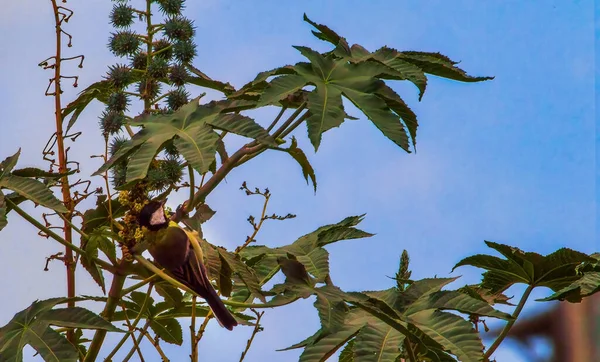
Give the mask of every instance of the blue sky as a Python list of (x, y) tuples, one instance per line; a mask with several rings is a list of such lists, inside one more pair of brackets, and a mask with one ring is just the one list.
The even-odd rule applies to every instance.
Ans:
[[(596, 154), (594, 60), (594, 10), (592, 1), (368, 1), (341, 0), (295, 2), (207, 0), (188, 4), (186, 15), (196, 20), (199, 56), (194, 64), (212, 77), (240, 86), (262, 71), (304, 60), (291, 45), (306, 45), (324, 51), (328, 45), (311, 36), (311, 27), (302, 21), (303, 13), (372, 51), (384, 45), (403, 50), (438, 51), (458, 61), (472, 75), (495, 75), (494, 81), (465, 85), (432, 77), (421, 103), (412, 84), (391, 83), (419, 116), (418, 153), (406, 155), (363, 118), (348, 122), (324, 135), (318, 154), (313, 153), (302, 128), (295, 133), (317, 172), (319, 187), (316, 196), (304, 182), (297, 164), (280, 153), (268, 153), (236, 170), (207, 200), (217, 212), (204, 231), (210, 242), (232, 248), (241, 243), (250, 230), (244, 219), (260, 211), (259, 199), (248, 198), (237, 188), (243, 182), (273, 191), (271, 212), (298, 214), (297, 219), (268, 223), (258, 238), (260, 243), (275, 246), (286, 244), (321, 225), (336, 222), (347, 216), (368, 213), (360, 228), (377, 234), (374, 238), (342, 242), (329, 248), (332, 278), (344, 290), (387, 289), (403, 248), (410, 252), (414, 277), (447, 276), (454, 264), (467, 255), (489, 251), (482, 240), (491, 240), (546, 254), (564, 245), (587, 253), (598, 250), (595, 181)], [(53, 29), (50, 5), (27, 0), (4, 4), (0, 33), (7, 34), (0, 60), (2, 127), (0, 134), (0, 157), (4, 158), (22, 147), (21, 166), (44, 166), (39, 152), (53, 129), (53, 100), (42, 95), (50, 75), (36, 66), (53, 52)], [(65, 295), (62, 266), (55, 262), (48, 273), (42, 271), (46, 256), (60, 250), (56, 244), (37, 237), (34, 229), (11, 213), (8, 226), (0, 235), (0, 273), (6, 275), (23, 263), (34, 263), (23, 276), (0, 279), (0, 288), (13, 297), (1, 299), (0, 326), (35, 299)], [(74, 36), (74, 45), (67, 54), (87, 56), (84, 69), (70, 68), (80, 76), (80, 88), (64, 92), (66, 102), (105, 73), (116, 60), (105, 47), (110, 29), (107, 17), (113, 3), (107, 0), (70, 3), (76, 14), (66, 27)], [(258, 335), (246, 361), (296, 361), (298, 352), (274, 352), (301, 340), (318, 329), (318, 317), (310, 299), (286, 308), (265, 313), (265, 331)], [(73, 146), (72, 154), (82, 161), (82, 173), (87, 175), (99, 166), (99, 161), (87, 158), (104, 148), (96, 122), (102, 107), (96, 103), (85, 112), (75, 128), (85, 133)], [(201, 359), (237, 360), (251, 331), (240, 327), (233, 334), (212, 325), (201, 343)], [(85, 273), (79, 273), (77, 288), (83, 294), (101, 293)], [(497, 361), (526, 361), (508, 346), (498, 351)], [(451, 275), (463, 275), (462, 283), (478, 281), (478, 270), (463, 268)], [(256, 112), (257, 121), (267, 125), (275, 114), (269, 110)], [(548, 306), (531, 302), (525, 312)], [(167, 347), (167, 352), (176, 361), (177, 349)], [(349, 114), (360, 115), (356, 109), (348, 108)], [(542, 289), (534, 297), (547, 295)]]

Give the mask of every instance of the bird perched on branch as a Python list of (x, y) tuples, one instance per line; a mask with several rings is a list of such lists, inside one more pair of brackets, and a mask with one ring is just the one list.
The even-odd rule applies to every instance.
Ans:
[(219, 323), (228, 330), (232, 330), (238, 323), (223, 303), (209, 281), (203, 261), (198, 259), (187, 234), (177, 223), (168, 221), (164, 208), (165, 201), (152, 201), (145, 205), (140, 212), (138, 219), (138, 223), (147, 229), (145, 237), (149, 245), (148, 250), (158, 264), (168, 271), (179, 281), (205, 299)]

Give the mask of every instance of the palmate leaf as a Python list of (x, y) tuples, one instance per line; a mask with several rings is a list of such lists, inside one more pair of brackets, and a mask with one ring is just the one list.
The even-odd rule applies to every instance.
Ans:
[(349, 342), (346, 345), (340, 354), (338, 361), (339, 362), (354, 362), (354, 344), (355, 340), (354, 339)]
[(392, 112), (383, 100), (374, 93), (381, 83), (376, 77), (388, 70), (384, 65), (374, 62), (369, 62), (353, 64), (344, 59), (335, 59), (331, 56), (326, 57), (309, 48), (296, 46), (299, 51), (310, 60), (310, 64), (304, 63), (299, 63), (294, 66), (295, 75), (282, 75), (271, 81), (270, 85), (262, 94), (258, 106), (276, 103), (306, 85), (312, 85), (317, 88), (309, 93), (307, 107), (310, 112), (310, 116), (307, 120), (309, 137), (316, 151), (319, 147), (322, 133), (340, 125), (344, 121), (345, 113), (342, 108), (342, 95), (349, 100), (356, 106), (389, 138), (408, 152), (408, 138), (399, 117)]
[(68, 298), (55, 298), (52, 299), (34, 302), (26, 309), (16, 314), (9, 323), (0, 329), (0, 361), (13, 361), (18, 362), (23, 361), (23, 349), (25, 345), (29, 345), (39, 353), (45, 361), (54, 361), (58, 362), (69, 361), (77, 361), (78, 351), (68, 342), (64, 336), (52, 329), (49, 325), (89, 329), (101, 329), (116, 332), (123, 332), (89, 310), (80, 307), (59, 309), (51, 309), (56, 305), (66, 302)]
[(211, 165), (215, 160), (216, 146), (219, 136), (208, 123), (216, 119), (225, 118), (229, 121), (234, 122), (244, 117), (239, 115), (225, 114), (219, 113), (221, 108), (205, 106), (201, 106), (196, 98), (173, 113), (166, 115), (147, 115), (130, 124), (145, 127), (121, 147), (117, 153), (93, 175), (98, 175), (109, 169), (112, 165), (129, 157), (126, 178), (127, 183), (142, 179), (146, 176), (150, 164), (164, 143), (177, 136), (174, 142), (175, 147), (195, 170), (202, 174), (206, 173)]
[(593, 257), (567, 248), (562, 248), (546, 256), (530, 252), (523, 252), (522, 250), (505, 245), (487, 241), (487, 245), (502, 254), (506, 259), (488, 255), (476, 255), (465, 258), (456, 264), (454, 268), (465, 265), (470, 265), (488, 270), (483, 275), (481, 287), (488, 289), (493, 293), (502, 292), (514, 284), (522, 283), (534, 286), (545, 286), (556, 292), (582, 278), (583, 274), (578, 272), (578, 267), (584, 263), (596, 261)]
[(600, 272), (587, 272), (579, 279), (567, 286), (557, 291), (549, 297), (538, 299), (540, 301), (549, 301), (558, 300), (562, 301), (565, 300), (574, 303), (578, 303), (584, 298), (592, 295), (600, 291)]
[(321, 227), (314, 231), (301, 237), (291, 244), (283, 247), (275, 248), (269, 248), (265, 246), (250, 246), (242, 250), (240, 254), (247, 263), (251, 263), (252, 268), (255, 270), (260, 281), (260, 286), (269, 281), (280, 269), (277, 258), (290, 254), (297, 258), (297, 260), (303, 264), (310, 274), (316, 277), (317, 282), (322, 282), (329, 274), (328, 252), (323, 247), (328, 244), (342, 240), (346, 240), (373, 236), (374, 235), (355, 228), (354, 228), (362, 219), (364, 215), (348, 217), (338, 223), (328, 225)]

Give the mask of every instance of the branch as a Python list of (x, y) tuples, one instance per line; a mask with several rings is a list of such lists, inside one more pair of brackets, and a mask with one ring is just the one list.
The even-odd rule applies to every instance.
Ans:
[(529, 285), (525, 291), (512, 315), (513, 319), (508, 322), (503, 329), (496, 339), (490, 347), (486, 352), (484, 356), (484, 361), (489, 361), (490, 356), (492, 355), (502, 342), (507, 335), (519, 316), (530, 294), (535, 287), (534, 285)]
[(128, 330), (119, 342), (108, 355), (105, 360), (110, 361), (126, 341), (130, 335), (133, 339), (135, 348), (136, 341), (133, 335), (133, 333), (138, 324), (141, 319), (144, 312), (150, 295), (153, 287), (151, 283), (146, 293), (146, 296), (134, 321), (129, 326), (129, 321), (127, 317), (127, 310), (125, 305), (121, 304), (122, 309), (125, 314), (125, 318), (128, 325)]
[(264, 314), (264, 312), (257, 312), (256, 310), (252, 310), (256, 315), (257, 317), (253, 331), (251, 336), (247, 342), (246, 348), (245, 349), (242, 353), (239, 361), (242, 362), (250, 348), (255, 336), (258, 332), (262, 331), (262, 327), (260, 325), (260, 320), (261, 318)]

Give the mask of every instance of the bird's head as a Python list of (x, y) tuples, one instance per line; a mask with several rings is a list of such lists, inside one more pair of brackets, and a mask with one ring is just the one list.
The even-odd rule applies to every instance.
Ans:
[(168, 227), (169, 221), (167, 217), (164, 210), (164, 204), (166, 203), (166, 199), (162, 201), (152, 201), (145, 205), (140, 212), (138, 217), (138, 221), (139, 225), (147, 228), (152, 231), (156, 231)]

